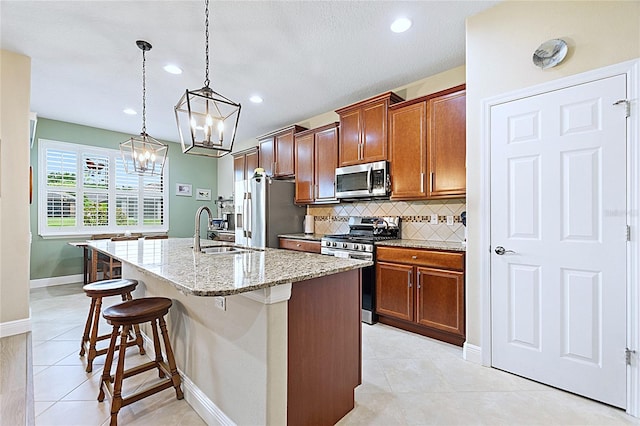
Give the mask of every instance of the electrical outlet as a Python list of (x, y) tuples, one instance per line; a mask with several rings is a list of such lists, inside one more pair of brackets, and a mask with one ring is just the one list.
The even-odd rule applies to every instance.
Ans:
[(226, 311), (226, 297), (217, 296), (213, 298), (215, 306), (220, 309), (224, 311)]
[(447, 216), (446, 217), (446, 221), (447, 225), (454, 225), (454, 220), (453, 216), (449, 216), (451, 215)]
[(430, 219), (430, 224), (434, 224), (434, 225), (438, 224), (438, 215), (436, 214), (431, 214)]

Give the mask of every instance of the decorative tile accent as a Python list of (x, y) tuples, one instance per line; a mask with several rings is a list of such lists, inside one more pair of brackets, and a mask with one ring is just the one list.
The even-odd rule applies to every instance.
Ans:
[[(338, 204), (329, 206), (309, 206), (306, 213), (315, 216), (315, 228), (317, 233), (328, 234), (346, 233), (349, 231), (347, 222), (350, 216), (401, 216), (401, 237), (407, 239), (428, 240), (454, 242), (464, 242), (464, 227), (461, 222), (461, 213), (466, 210), (466, 203), (464, 199), (454, 199), (452, 200), (428, 201), (368, 201)], [(436, 214), (438, 218), (438, 224), (430, 224), (431, 214)], [(447, 225), (447, 216), (453, 216), (453, 225)]]

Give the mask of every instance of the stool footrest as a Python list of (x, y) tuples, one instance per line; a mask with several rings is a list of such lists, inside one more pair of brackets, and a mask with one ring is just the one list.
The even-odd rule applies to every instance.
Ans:
[(157, 363), (155, 361), (151, 361), (144, 364), (128, 369), (123, 372), (123, 379), (126, 378), (136, 375), (141, 373), (158, 367)]
[(146, 397), (154, 394), (160, 391), (173, 387), (172, 379), (168, 379), (156, 385), (132, 395), (122, 399), (122, 406), (125, 406), (135, 402)]

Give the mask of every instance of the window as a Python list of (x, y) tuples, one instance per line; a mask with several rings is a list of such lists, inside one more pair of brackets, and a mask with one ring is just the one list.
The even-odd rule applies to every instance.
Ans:
[(140, 176), (126, 173), (120, 151), (116, 150), (45, 140), (39, 140), (39, 235), (46, 236), (89, 235), (99, 233), (121, 233), (125, 231), (140, 232), (166, 232), (168, 228), (167, 190), (164, 184), (168, 171), (168, 162), (164, 167), (164, 176)]

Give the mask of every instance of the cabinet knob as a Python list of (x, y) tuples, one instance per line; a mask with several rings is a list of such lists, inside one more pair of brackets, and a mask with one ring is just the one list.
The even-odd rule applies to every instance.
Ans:
[(297, 247), (301, 247), (301, 244), (297, 243), (299, 244), (296, 244)]
[(413, 260), (417, 259), (417, 255), (413, 255), (412, 258), (413, 259), (415, 259)]

